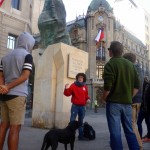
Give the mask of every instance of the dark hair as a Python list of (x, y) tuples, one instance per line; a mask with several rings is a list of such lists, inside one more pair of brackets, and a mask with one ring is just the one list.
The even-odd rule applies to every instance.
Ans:
[(111, 47), (107, 49), (109, 50), (113, 50), (112, 51), (113, 56), (122, 56), (123, 50), (123, 46), (120, 42), (116, 41), (112, 41), (110, 46)]
[(78, 80), (79, 76), (82, 76), (83, 78), (83, 82), (86, 82), (86, 75), (83, 73), (78, 73), (76, 76), (76, 80)]
[(137, 62), (136, 61), (136, 55), (133, 53), (126, 53), (122, 56), (126, 59), (127, 59), (133, 63)]

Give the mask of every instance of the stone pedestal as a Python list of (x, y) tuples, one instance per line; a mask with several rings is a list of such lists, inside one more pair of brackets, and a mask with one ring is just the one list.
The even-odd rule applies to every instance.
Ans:
[(87, 70), (88, 66), (88, 53), (86, 52), (71, 46), (61, 43), (57, 43), (59, 44), (50, 45), (44, 52), (40, 57), (39, 53), (39, 49), (33, 51), (33, 57), (35, 65), (35, 70), (34, 93), (33, 108), (32, 119), (32, 123), (34, 127), (47, 128), (51, 128), (55, 127), (57, 128), (61, 128), (65, 127), (68, 123), (70, 118), (71, 98), (72, 97), (67, 97), (63, 95), (64, 88), (66, 83), (72, 84), (75, 80), (75, 77), (78, 72), (84, 72)]

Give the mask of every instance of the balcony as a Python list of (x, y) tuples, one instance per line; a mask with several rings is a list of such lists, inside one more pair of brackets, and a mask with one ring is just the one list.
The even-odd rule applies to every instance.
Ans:
[(103, 79), (95, 78), (90, 79), (92, 80), (92, 84), (95, 85), (103, 85), (104, 83)]
[(106, 57), (104, 56), (100, 57), (102, 56), (96, 56), (96, 61), (102, 61), (102, 62), (106, 60)]

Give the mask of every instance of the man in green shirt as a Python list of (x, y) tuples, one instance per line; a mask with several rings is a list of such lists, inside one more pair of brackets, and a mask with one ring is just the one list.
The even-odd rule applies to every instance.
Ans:
[(107, 63), (104, 68), (104, 72), (103, 76), (104, 82), (104, 90), (102, 98), (103, 101), (106, 101), (106, 113), (109, 131), (110, 133), (110, 145), (112, 150), (123, 150), (123, 147), (121, 137), (121, 126), (120, 121), (122, 125), (127, 140), (128, 146), (130, 150), (139, 150), (139, 148), (137, 140), (135, 135), (132, 129), (132, 110), (131, 106), (132, 102), (132, 97), (134, 97), (138, 91), (139, 87), (139, 80), (138, 75), (134, 66), (132, 63), (122, 57), (123, 50), (123, 46), (120, 42), (116, 41), (112, 41), (109, 49), (109, 56), (112, 57)]

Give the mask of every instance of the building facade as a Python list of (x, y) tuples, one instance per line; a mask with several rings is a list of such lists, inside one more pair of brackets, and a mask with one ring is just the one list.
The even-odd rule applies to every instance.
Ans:
[[(150, 14), (142, 8), (142, 6), (137, 2), (139, 1), (133, 0), (116, 0), (114, 4), (114, 11), (115, 15), (125, 27), (132, 31), (135, 35), (139, 39), (146, 45), (146, 50), (149, 51), (150, 49), (150, 18)], [(147, 52), (149, 59), (150, 61), (150, 53)], [(140, 62), (141, 64), (143, 63), (141, 62)]]
[[(150, 14), (148, 12), (144, 11), (145, 13), (144, 12), (145, 16), (145, 41), (147, 50), (150, 50)], [(149, 60), (150, 58), (150, 53), (149, 55)]]
[(32, 21), (32, 10), (33, 4), (32, 0), (25, 1), (23, 0), (5, 0), (0, 8), (0, 59), (10, 51), (14, 48), (16, 40), (18, 36), (21, 32), (26, 31), (32, 33), (31, 23)]
[[(128, 52), (132, 52), (136, 54), (137, 58), (137, 62), (141, 67), (143, 71), (144, 75), (149, 75), (149, 51), (144, 43), (128, 31), (128, 29), (123, 26), (117, 19), (114, 15), (114, 14), (113, 10), (109, 4), (106, 0), (92, 0), (91, 3), (88, 8), (86, 16), (81, 16), (77, 17), (74, 21), (72, 21), (67, 24), (68, 30), (70, 34), (71, 40), (73, 45), (88, 52), (89, 54), (89, 68), (86, 74), (89, 80), (88, 81), (89, 89), (92, 100), (93, 99), (97, 98), (97, 92), (99, 92), (100, 88), (103, 84), (102, 75), (105, 63), (110, 59), (108, 55), (108, 51), (107, 49), (110, 45), (111, 41), (115, 40), (119, 41), (123, 44), (124, 48), (124, 53)], [(98, 33), (100, 29), (104, 29), (104, 35), (105, 35), (100, 45), (98, 46), (96, 45), (95, 38)], [(143, 30), (145, 29), (143, 26)]]

